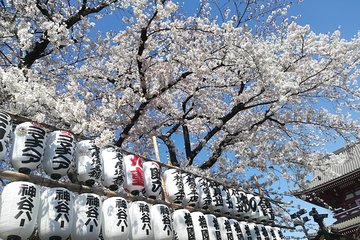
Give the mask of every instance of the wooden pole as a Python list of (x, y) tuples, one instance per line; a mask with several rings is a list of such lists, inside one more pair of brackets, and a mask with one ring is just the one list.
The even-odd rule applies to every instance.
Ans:
[[(152, 137), (154, 149), (156, 160), (157, 162), (161, 164), (161, 163), (158, 147), (156, 135)], [(166, 191), (165, 184), (162, 174), (160, 174), (161, 182), (162, 195), (162, 199), (166, 202), (169, 202)], [(161, 169), (161, 165), (160, 166), (160, 171)]]
[(256, 185), (256, 186), (258, 189), (259, 193), (259, 197), (262, 199), (263, 198), (263, 194), (260, 184), (259, 184), (257, 176), (252, 177), (254, 178)]
[(160, 157), (158, 147), (157, 140), (156, 136), (154, 136), (152, 137), (154, 149), (156, 160), (157, 162), (161, 162), (160, 159)]

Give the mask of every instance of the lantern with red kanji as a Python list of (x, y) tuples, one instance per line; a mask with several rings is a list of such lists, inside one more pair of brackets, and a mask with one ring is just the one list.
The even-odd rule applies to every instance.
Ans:
[(143, 163), (141, 157), (140, 157), (136, 155), (128, 155), (123, 158), (123, 159), (125, 174), (124, 189), (128, 192), (132, 193), (134, 195), (139, 195), (140, 193), (144, 188), (144, 176)]

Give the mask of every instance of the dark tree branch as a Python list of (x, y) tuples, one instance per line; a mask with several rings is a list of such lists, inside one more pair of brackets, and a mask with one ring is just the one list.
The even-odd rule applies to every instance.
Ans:
[(165, 144), (167, 146), (169, 153), (170, 161), (173, 166), (181, 167), (180, 166), (180, 164), (177, 159), (176, 153), (176, 149), (175, 145), (171, 139), (167, 136), (163, 135), (159, 136), (158, 136)]
[[(184, 139), (185, 151), (186, 157), (189, 162), (189, 165), (193, 164), (192, 163), (191, 155), (191, 151), (190, 134), (188, 128), (185, 123), (182, 126), (183, 137)], [(191, 164), (190, 162), (191, 160)]]
[(217, 161), (219, 157), (220, 157), (222, 153), (224, 148), (230, 144), (233, 138), (231, 135), (227, 135), (218, 145), (217, 148), (213, 152), (209, 159), (202, 164), (199, 168), (202, 169), (208, 169), (212, 167)]
[[(210, 131), (207, 134), (200, 142), (192, 151), (190, 156), (192, 160), (193, 160), (213, 136), (219, 132), (228, 121), (229, 121), (241, 111), (258, 106), (263, 105), (265, 105), (273, 102), (274, 101), (270, 101), (268, 102), (264, 102), (252, 105), (246, 106), (245, 103), (239, 102), (241, 103), (236, 104), (226, 115), (219, 119), (221, 122), (221, 124), (216, 126)], [(256, 98), (260, 96), (265, 90), (266, 89), (262, 89), (260, 92), (248, 100), (247, 103), (251, 102), (252, 101)]]
[[(223, 151), (228, 145), (232, 144), (233, 140), (237, 138), (235, 137), (246, 129), (241, 129), (243, 130), (239, 130), (234, 133), (230, 133), (221, 141), (213, 152), (209, 159), (205, 162), (198, 168), (203, 169), (207, 169), (212, 167), (217, 161), (223, 152)], [(269, 114), (270, 110), (269, 108), (265, 113), (265, 116), (259, 121), (255, 123), (250, 126), (249, 130), (251, 130), (255, 127), (265, 123), (268, 120), (273, 116), (273, 113)]]
[(191, 165), (192, 164), (191, 153), (191, 146), (189, 129), (188, 128), (185, 121), (186, 117), (191, 111), (193, 108), (194, 103), (192, 103), (192, 106), (187, 111), (186, 107), (189, 101), (193, 98), (195, 93), (199, 90), (199, 85), (194, 92), (194, 94), (189, 95), (182, 104), (182, 109), (184, 114), (183, 117), (182, 129), (184, 141), (186, 158), (190, 162), (187, 164)]
[(156, 17), (158, 13), (157, 9), (149, 20), (146, 27), (142, 29), (141, 28), (140, 39), (140, 44), (138, 50), (137, 56), (138, 56), (136, 61), (137, 61), (138, 72), (140, 77), (140, 84), (142, 91), (142, 92), (145, 97), (147, 89), (146, 86), (145, 72), (143, 67), (143, 63), (140, 59), (144, 51), (146, 46), (146, 42), (148, 38), (148, 30), (152, 22)]
[[(236, 27), (239, 27), (242, 22), (243, 19), (250, 5), (251, 1), (249, 0), (247, 0), (247, 3), (244, 10), (243, 11), (237, 22)], [(234, 2), (235, 7), (238, 14), (240, 13), (238, 5), (237, 6), (236, 2)]]
[(47, 9), (43, 7), (41, 2), (39, 1), (41, 0), (36, 0), (36, 6), (44, 16), (45, 16), (50, 20), (52, 20), (52, 17), (50, 13)]
[[(19, 65), (20, 68), (24, 67), (29, 68), (31, 67), (36, 60), (46, 55), (45, 52), (50, 43), (48, 39), (47, 33), (44, 33), (36, 43), (33, 49), (27, 53)], [(69, 29), (81, 20), (82, 18), (94, 13), (100, 12), (102, 10), (106, 7), (110, 5), (112, 3), (117, 1), (115, 0), (111, 2), (105, 2), (101, 3), (97, 6), (92, 8), (86, 8), (87, 1), (84, 0), (82, 6), (78, 12), (63, 23), (65, 23), (67, 29)], [(47, 10), (43, 8), (38, 4), (39, 9), (44, 15), (49, 17), (48, 15), (50, 14)]]
[(189, 75), (193, 73), (191, 72), (185, 72), (179, 76), (174, 82), (160, 89), (158, 93), (153, 95), (139, 105), (139, 106), (135, 111), (133, 116), (131, 119), (129, 124), (125, 127), (116, 143), (115, 144), (116, 146), (121, 147), (131, 130), (135, 125), (139, 119), (142, 115), (145, 109), (152, 100), (159, 96), (167, 90), (171, 88)]
[(270, 108), (267, 110), (266, 111), (264, 117), (259, 121), (251, 125), (250, 129), (249, 129), (250, 131), (254, 129), (254, 128), (263, 124), (270, 118), (274, 115), (273, 113), (269, 114), (268, 113), (270, 112)]
[(167, 132), (165, 135), (168, 137), (171, 137), (173, 133), (175, 133), (177, 130), (181, 125), (182, 124), (178, 123), (176, 124), (168, 131)]
[(7, 62), (11, 65), (12, 65), (12, 62), (11, 61), (6, 55), (3, 51), (0, 51), (1, 58), (3, 59), (4, 63)]
[(36, 42), (34, 47), (31, 51), (26, 54), (24, 58), (19, 65), (20, 68), (24, 67), (29, 68), (30, 68), (37, 59), (41, 58), (44, 54), (46, 49), (50, 42), (45, 36), (42, 36), (38, 42)]

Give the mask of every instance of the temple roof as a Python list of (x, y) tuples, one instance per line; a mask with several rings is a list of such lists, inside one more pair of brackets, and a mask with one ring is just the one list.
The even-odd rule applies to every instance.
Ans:
[(336, 185), (343, 184), (346, 179), (354, 175), (358, 175), (360, 172), (360, 143), (358, 142), (351, 145), (340, 149), (334, 152), (335, 155), (342, 156), (341, 160), (337, 163), (327, 166), (323, 166), (321, 170), (316, 170), (313, 175), (314, 177), (306, 189), (302, 191), (298, 191), (295, 195), (298, 195), (315, 191), (334, 187)]
[(358, 143), (338, 150), (334, 152), (335, 155), (339, 155), (345, 158), (342, 163), (334, 164), (325, 168), (325, 173), (318, 171), (314, 172), (314, 180), (310, 183), (309, 188), (312, 188), (323, 184), (331, 181), (352, 172), (356, 170), (360, 169), (360, 144)]
[(346, 221), (345, 221), (331, 225), (331, 229), (336, 232), (343, 232), (347, 230), (350, 230), (356, 228), (360, 226), (360, 216), (356, 216), (358, 217), (355, 217)]

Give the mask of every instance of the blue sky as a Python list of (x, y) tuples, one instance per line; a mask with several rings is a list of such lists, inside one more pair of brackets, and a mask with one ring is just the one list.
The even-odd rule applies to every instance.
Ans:
[(300, 14), (302, 16), (297, 22), (302, 25), (309, 24), (314, 32), (319, 33), (323, 33), (332, 32), (338, 29), (340, 30), (342, 34), (341, 36), (348, 39), (357, 34), (360, 29), (360, 0), (304, 0), (301, 4), (296, 5), (291, 8), (289, 13), (292, 15), (296, 15)]

